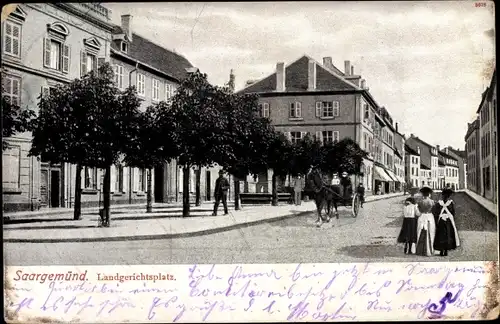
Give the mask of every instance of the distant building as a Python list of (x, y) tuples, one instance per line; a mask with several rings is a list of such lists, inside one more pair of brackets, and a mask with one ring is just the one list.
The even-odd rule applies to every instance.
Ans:
[(465, 189), (466, 187), (466, 179), (467, 159), (467, 155), (466, 151), (462, 151), (457, 149), (455, 149), (450, 146), (444, 148), (444, 152), (456, 159), (458, 162), (459, 173), (458, 184), (458, 189)]
[(476, 193), (480, 194), (481, 178), (481, 167), (480, 169), (481, 161), (480, 157), (479, 123), (479, 119), (475, 119), (472, 123), (468, 123), (468, 127), (467, 132), (465, 136), (465, 147), (467, 159), (467, 186), (466, 188)]
[(405, 179), (407, 184), (411, 184), (412, 187), (416, 188), (420, 188), (421, 184), (420, 179), (420, 167), (421, 163), (420, 160), (420, 149), (418, 146), (416, 151), (407, 145), (405, 145)]
[[(425, 174), (426, 178), (424, 182), (433, 189), (438, 189), (438, 175), (439, 171), (438, 158), (438, 152), (436, 147), (429, 144), (421, 139), (417, 137), (413, 134), (406, 140), (407, 147), (408, 146), (415, 151), (420, 150), (421, 174)], [(427, 174), (430, 174), (430, 176), (427, 180)], [(430, 170), (430, 173), (426, 172)]]
[[(353, 138), (370, 156), (364, 160), (362, 171), (364, 175), (361, 179), (353, 179), (353, 184), (361, 180), (368, 191), (374, 191), (378, 182), (387, 182), (387, 191), (389, 191), (389, 182), (394, 189), (394, 183), (397, 179), (394, 174), (393, 149), (393, 132), (381, 116), (380, 108), (374, 99), (361, 76), (354, 73), (354, 68), (349, 61), (345, 61), (345, 70), (341, 71), (333, 65), (331, 57), (325, 57), (322, 64), (306, 55), (286, 66), (282, 63), (277, 63), (276, 72), (260, 80), (249, 83), (240, 93), (255, 93), (259, 95), (260, 115), (271, 119), (276, 129), (286, 134), (292, 142), (297, 142), (308, 134), (324, 142), (335, 142), (345, 138)], [(256, 183), (250, 176), (247, 180), (249, 191), (270, 191), (271, 173), (259, 175)]]
[(439, 158), (444, 166), (444, 183), (440, 183), (436, 189), (442, 189), (447, 187), (457, 191), (459, 184), (459, 173), (458, 160), (452, 156), (442, 151), (439, 151), (439, 146), (438, 149)]
[(405, 174), (405, 139), (404, 135), (400, 134), (398, 131), (398, 123), (395, 124), (394, 141), (394, 172), (398, 180), (395, 184), (395, 190), (400, 191), (404, 190), (404, 186), (406, 185)]

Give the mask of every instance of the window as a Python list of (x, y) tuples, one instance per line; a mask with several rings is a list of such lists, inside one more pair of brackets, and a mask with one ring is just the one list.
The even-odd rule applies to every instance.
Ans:
[(97, 189), (97, 170), (96, 168), (84, 167), (84, 188), (87, 189)]
[(114, 72), (115, 80), (115, 84), (119, 89), (123, 89), (124, 74), (124, 70), (123, 66), (119, 65), (114, 65)]
[(6, 21), (4, 26), (5, 30), (4, 35), (4, 53), (7, 54), (18, 57), (20, 57), (21, 41), (21, 25), (19, 25), (10, 21)]
[(290, 103), (289, 117), (292, 118), (301, 118), (301, 102), (293, 102), (295, 103)]
[(324, 143), (332, 142), (334, 143), (339, 141), (339, 131), (323, 131), (322, 134), (322, 136)]
[(48, 38), (44, 39), (44, 67), (63, 72), (67, 74), (69, 70), (70, 58), (70, 49), (69, 45), (66, 45), (59, 41)]
[(168, 101), (173, 97), (173, 85), (171, 84), (166, 84), (165, 87), (165, 100)]
[(138, 172), (138, 190), (143, 192), (145, 191), (144, 186), (145, 188), (145, 170), (143, 169), (139, 169)]
[(138, 73), (137, 76), (137, 93), (142, 96), (145, 96), (145, 75), (143, 74)]
[(123, 166), (121, 165), (116, 165), (116, 172), (115, 187), (115, 191), (118, 192), (123, 192)]
[(337, 101), (329, 102), (323, 101), (325, 102), (316, 102), (316, 116), (322, 118), (332, 118), (338, 116), (339, 116), (339, 102)]
[(299, 142), (302, 138), (302, 132), (291, 132), (290, 134), (291, 138), (291, 142), (295, 144)]
[(51, 40), (50, 45), (50, 56), (51, 60), (50, 61), (50, 68), (58, 70), (60, 69), (60, 63), (61, 47), (61, 43), (57, 42), (58, 41)]
[(364, 119), (369, 119), (369, 106), (368, 104), (364, 104)]
[(3, 90), (2, 95), (8, 98), (12, 104), (18, 105), (19, 107), (21, 103), (20, 100), (21, 78), (12, 76), (10, 75), (5, 75), (2, 79), (2, 86)]
[(97, 61), (96, 56), (91, 54), (87, 54), (87, 63), (86, 65), (87, 69), (87, 73), (91, 72), (93, 70), (97, 69)]
[(127, 53), (128, 51), (128, 44), (125, 42), (121, 42), (121, 46), (120, 48), (122, 52)]
[(262, 103), (260, 104), (259, 105), (259, 117), (264, 118), (269, 118), (270, 114), (269, 103)]
[(160, 81), (156, 79), (153, 79), (152, 82), (152, 99), (156, 101), (160, 100), (159, 99), (159, 93), (160, 85)]

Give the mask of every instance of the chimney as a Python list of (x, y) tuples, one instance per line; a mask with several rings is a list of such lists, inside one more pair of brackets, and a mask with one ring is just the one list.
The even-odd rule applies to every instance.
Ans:
[(366, 88), (366, 82), (363, 78), (361, 81), (361, 88), (364, 89)]
[(123, 31), (126, 35), (130, 42), (131, 40), (132, 42), (132, 18), (134, 18), (130, 15), (128, 14), (126, 15), (122, 15), (121, 18), (121, 27)]
[(345, 67), (345, 75), (348, 76), (350, 75), (351, 69), (350, 61), (348, 60), (347, 59), (344, 63)]
[(280, 92), (284, 92), (285, 90), (285, 66), (283, 62), (279, 62), (276, 66), (276, 91)]
[(317, 89), (316, 88), (316, 65), (315, 61), (311, 60), (310, 59), (308, 66), (308, 89), (309, 91)]
[(351, 71), (350, 75), (354, 75), (354, 66), (351, 66)]
[(437, 151), (440, 151), (440, 145), (436, 145)]
[(398, 132), (398, 124), (396, 121), (395, 126), (396, 132)]
[(417, 152), (420, 156), (420, 148), (421, 147), (417, 146)]
[(328, 68), (330, 69), (334, 68), (333, 67), (332, 57), (324, 57), (323, 60), (323, 65)]

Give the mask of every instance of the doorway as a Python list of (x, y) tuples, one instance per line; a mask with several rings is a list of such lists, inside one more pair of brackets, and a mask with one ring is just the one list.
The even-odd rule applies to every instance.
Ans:
[(60, 207), (60, 171), (58, 170), (51, 170), (50, 183), (50, 207), (51, 207), (55, 208)]

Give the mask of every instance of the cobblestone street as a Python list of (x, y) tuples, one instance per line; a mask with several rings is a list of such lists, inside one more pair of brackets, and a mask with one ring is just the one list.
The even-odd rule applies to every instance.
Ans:
[[(356, 219), (343, 207), (339, 207), (340, 219), (324, 225), (320, 228), (315, 227), (316, 216), (312, 213), (284, 220), (247, 227), (215, 234), (173, 239), (92, 243), (4, 243), (6, 265), (54, 265), (155, 264), (218, 263), (272, 263), (317, 262), (367, 262), (430, 261), (466, 261), (495, 260), (497, 256), (496, 220), (493, 216), (464, 194), (456, 193), (453, 198), (457, 205), (457, 214), (456, 221), (462, 243), (460, 247), (445, 258), (437, 256), (429, 258), (403, 254), (403, 247), (395, 242), (402, 222), (401, 214), (403, 198), (399, 197), (367, 203)], [(189, 221), (196, 222), (196, 217)]]

